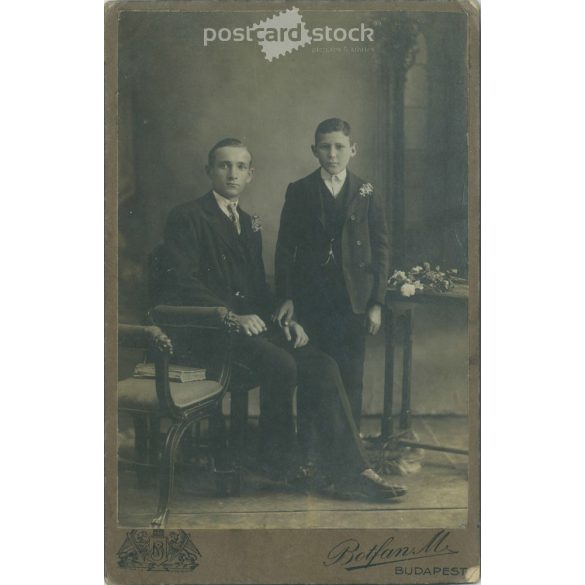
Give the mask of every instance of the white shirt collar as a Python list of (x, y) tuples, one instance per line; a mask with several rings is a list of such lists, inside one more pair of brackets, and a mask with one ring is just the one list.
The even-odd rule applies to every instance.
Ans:
[(215, 199), (219, 206), (221, 210), (226, 216), (230, 217), (230, 207), (232, 207), (237, 216), (238, 213), (236, 208), (239, 203), (239, 199), (228, 199), (220, 195), (214, 190), (212, 190)]
[(325, 183), (328, 189), (332, 194), (335, 198), (338, 195), (345, 181), (347, 174), (347, 168), (339, 173), (332, 175), (321, 167), (321, 177)]

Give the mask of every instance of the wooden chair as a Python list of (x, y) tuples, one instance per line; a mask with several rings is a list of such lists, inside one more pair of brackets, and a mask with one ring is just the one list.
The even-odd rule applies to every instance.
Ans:
[[(257, 387), (258, 383), (250, 370), (241, 365), (232, 363), (227, 391), (230, 397), (229, 449), (231, 461), (221, 469), (216, 469), (218, 495), (226, 495), (239, 496), (241, 492), (243, 463), (243, 455), (245, 450), (248, 419), (248, 392)], [(158, 326), (171, 335), (187, 330), (196, 323), (200, 329), (204, 324), (201, 320), (201, 315), (210, 310), (202, 307), (195, 307), (160, 305), (149, 311), (149, 317), (152, 323)], [(217, 308), (213, 309), (221, 320), (227, 314), (225, 309)], [(208, 320), (207, 325), (214, 329), (214, 322)]]
[[(242, 461), (246, 443), (246, 435), (248, 419), (248, 392), (257, 387), (258, 383), (250, 371), (243, 366), (234, 363), (228, 391), (230, 399), (229, 445), (231, 454), (231, 466), (233, 473), (224, 478), (224, 482), (218, 477), (218, 491), (223, 492), (227, 491), (236, 496), (240, 495), (242, 478)], [(149, 256), (148, 267), (148, 294), (151, 304), (156, 307), (149, 312), (151, 322), (169, 333), (179, 333), (191, 324), (193, 319), (200, 319), (201, 308), (193, 306), (174, 306), (159, 304), (166, 295), (162, 294), (168, 275), (167, 266), (172, 263), (167, 257), (169, 250), (162, 243), (157, 245)]]
[[(215, 308), (189, 308), (179, 312), (181, 319), (181, 327), (188, 327), (192, 335), (208, 335), (213, 331), (221, 336), (223, 342), (214, 349), (213, 363), (207, 366), (209, 379), (193, 382), (178, 383), (169, 381), (169, 364), (172, 348), (159, 328), (124, 325), (119, 325), (119, 347), (147, 349), (155, 366), (155, 379), (129, 377), (118, 382), (118, 409), (133, 416), (135, 431), (135, 451), (138, 467), (143, 470), (153, 466), (158, 467), (159, 483), (159, 496), (157, 512), (151, 523), (152, 527), (162, 527), (165, 523), (173, 487), (175, 461), (181, 440), (189, 428), (196, 423), (205, 419), (209, 420), (215, 457), (219, 454), (225, 445), (223, 437), (223, 420), (221, 404), (231, 378), (231, 334), (225, 333), (221, 309)], [(179, 316), (175, 307), (158, 307), (152, 311), (153, 320), (174, 322)], [(162, 441), (160, 441), (160, 421), (167, 418), (170, 425)], [(162, 442), (162, 457), (157, 456)]]

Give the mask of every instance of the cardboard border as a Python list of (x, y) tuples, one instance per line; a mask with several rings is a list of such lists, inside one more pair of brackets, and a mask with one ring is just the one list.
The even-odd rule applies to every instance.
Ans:
[[(164, 1), (158, 2), (128, 1), (112, 2), (105, 5), (105, 124), (105, 188), (105, 297), (106, 303), (105, 320), (105, 464), (106, 486), (105, 509), (105, 570), (107, 582), (124, 584), (195, 583), (217, 584), (256, 583), (260, 584), (331, 583), (448, 583), (475, 582), (479, 580), (480, 542), (480, 293), (479, 289), (480, 231), (480, 171), (479, 167), (480, 93), (479, 4), (471, 1), (341, 1), (315, 0), (310, 2), (300, 0), (293, 3), (303, 11), (330, 8), (334, 10), (436, 12), (462, 12), (468, 15), (468, 152), (469, 302), (468, 308), (470, 357), (469, 364), (469, 510), (467, 528), (449, 529), (447, 538), (436, 529), (356, 530), (337, 529), (317, 530), (187, 530), (188, 535), (202, 554), (202, 562), (194, 572), (165, 573), (119, 569), (116, 554), (130, 530), (117, 526), (117, 376), (118, 214), (117, 210), (118, 138), (117, 86), (118, 16), (121, 11), (274, 11), (290, 8), (293, 4), (282, 2), (194, 2)], [(329, 550), (337, 543), (351, 537), (360, 539), (366, 550), (392, 537), (394, 547), (423, 547), (434, 538), (458, 553), (445, 564), (426, 559), (421, 565), (466, 569), (461, 575), (441, 574), (430, 577), (424, 575), (398, 577), (379, 568), (361, 572), (347, 572), (341, 566), (326, 567), (323, 563)]]

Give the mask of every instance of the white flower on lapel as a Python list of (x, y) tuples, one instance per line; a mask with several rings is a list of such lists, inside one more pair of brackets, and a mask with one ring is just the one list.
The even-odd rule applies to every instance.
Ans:
[(360, 188), (359, 192), (360, 196), (364, 197), (364, 198), (372, 194), (374, 190), (372, 184), (370, 183), (364, 183)]
[(261, 219), (259, 215), (252, 215), (251, 220), (251, 225), (252, 231), (257, 232), (261, 230), (262, 228), (262, 224)]

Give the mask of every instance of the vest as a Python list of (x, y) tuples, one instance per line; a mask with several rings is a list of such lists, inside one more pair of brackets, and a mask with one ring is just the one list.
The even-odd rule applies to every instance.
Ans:
[(334, 305), (344, 309), (349, 302), (349, 298), (346, 290), (342, 265), (342, 248), (341, 244), (343, 227), (345, 222), (349, 200), (349, 190), (347, 177), (341, 190), (335, 199), (331, 194), (324, 182), (320, 180), (320, 195), (324, 213), (325, 226), (329, 239), (333, 241), (331, 245), (333, 254), (329, 262), (323, 267), (324, 285), (324, 292)]

